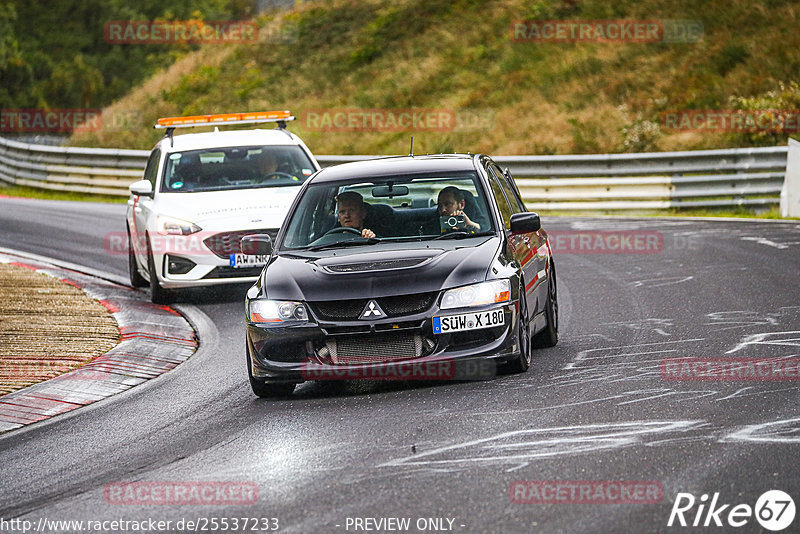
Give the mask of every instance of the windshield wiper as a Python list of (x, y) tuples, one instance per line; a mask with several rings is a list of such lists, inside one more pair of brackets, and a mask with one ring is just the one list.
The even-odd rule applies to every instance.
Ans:
[(457, 231), (453, 232), (450, 232), (433, 238), (432, 240), (455, 239), (462, 239), (472, 237), (476, 237), (494, 235), (494, 232), (488, 231), (475, 233), (471, 233), (463, 231)]
[(381, 238), (363, 238), (363, 240), (350, 240), (324, 244), (309, 247), (304, 250), (315, 251), (331, 248), (354, 246), (368, 245), (375, 244), (381, 242)]

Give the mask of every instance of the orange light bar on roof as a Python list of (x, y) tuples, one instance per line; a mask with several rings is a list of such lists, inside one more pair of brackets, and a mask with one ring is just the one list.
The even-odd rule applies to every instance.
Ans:
[(153, 128), (168, 128), (191, 127), (226, 124), (258, 123), (271, 122), (290, 121), (294, 119), (289, 110), (283, 111), (273, 111), (253, 112), (233, 113), (176, 117), (159, 118)]

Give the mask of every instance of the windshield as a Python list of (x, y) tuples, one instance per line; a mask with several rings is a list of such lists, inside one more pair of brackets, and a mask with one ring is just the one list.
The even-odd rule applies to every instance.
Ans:
[(425, 175), (385, 177), (363, 180), (353, 183), (320, 184), (310, 186), (305, 192), (290, 220), (281, 247), (285, 249), (317, 249), (342, 246), (368, 245), (383, 241), (442, 239), (447, 237), (462, 238), (494, 231), (484, 193), (474, 172), (440, 175)]
[(160, 191), (178, 193), (288, 186), (297, 186), (306, 180), (315, 170), (310, 159), (298, 145), (289, 145), (279, 146), (264, 146), (213, 148), (172, 153), (168, 155)]

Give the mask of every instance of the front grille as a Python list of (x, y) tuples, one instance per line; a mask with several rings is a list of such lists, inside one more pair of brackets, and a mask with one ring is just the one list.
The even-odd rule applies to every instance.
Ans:
[(384, 333), (368, 335), (348, 336), (337, 336), (329, 338), (326, 342), (327, 351), (334, 364), (360, 364), (377, 363), (416, 358), (423, 355), (423, 338), (419, 332), (401, 332), (399, 333)]
[[(389, 318), (424, 312), (432, 306), (439, 292), (423, 293), (378, 298), (374, 299)], [(312, 309), (317, 316), (325, 320), (357, 320), (366, 306), (370, 299), (348, 299), (348, 300), (308, 302)]]
[(380, 261), (361, 263), (344, 264), (328, 266), (327, 269), (334, 272), (355, 272), (379, 270), (397, 269), (410, 267), (418, 265), (427, 260), (424, 258), (417, 258), (413, 259), (394, 260), (386, 261)]
[(254, 230), (244, 230), (218, 233), (206, 238), (203, 242), (214, 254), (223, 259), (228, 259), (231, 254), (236, 254), (241, 253), (240, 242), (243, 236), (255, 234), (268, 234), (274, 242), (278, 232), (278, 229), (256, 229)]
[(437, 296), (439, 292), (431, 292), (408, 295), (404, 295), (377, 299), (379, 304), (386, 314), (391, 317), (422, 312), (430, 308)]
[(248, 277), (254, 277), (259, 275), (263, 268), (262, 266), (242, 268), (237, 268), (226, 266), (220, 266), (215, 268), (203, 277), (203, 279), (239, 278)]
[(326, 301), (309, 302), (309, 304), (316, 314), (321, 318), (331, 320), (354, 319), (358, 319), (369, 299), (354, 299), (356, 300)]

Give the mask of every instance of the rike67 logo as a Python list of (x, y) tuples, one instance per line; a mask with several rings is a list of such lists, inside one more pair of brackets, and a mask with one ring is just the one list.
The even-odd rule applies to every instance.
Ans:
[(796, 511), (794, 502), (791, 496), (780, 490), (769, 490), (762, 494), (757, 500), (753, 508), (748, 504), (733, 505), (720, 503), (720, 494), (715, 491), (709, 503), (709, 494), (702, 494), (698, 500), (691, 493), (678, 493), (675, 500), (666, 526), (717, 527), (725, 526), (737, 528), (747, 525), (754, 517), (761, 527), (770, 531), (780, 531), (786, 529), (794, 520)]

